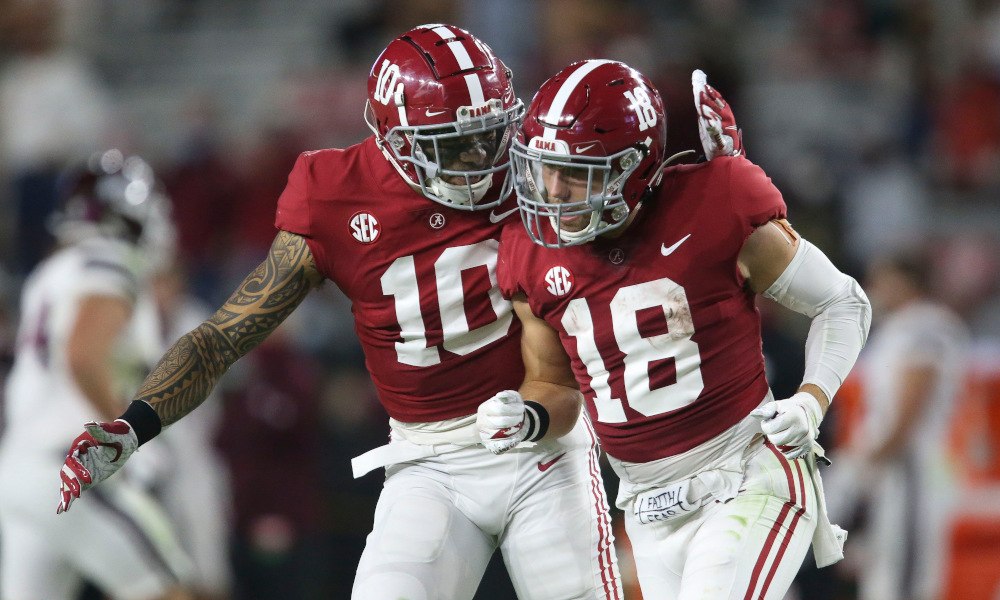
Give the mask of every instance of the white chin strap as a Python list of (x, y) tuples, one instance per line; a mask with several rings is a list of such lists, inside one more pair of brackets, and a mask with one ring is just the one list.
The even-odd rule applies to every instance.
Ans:
[(578, 231), (569, 231), (561, 227), (556, 217), (552, 216), (549, 217), (551, 226), (557, 233), (561, 240), (569, 244), (577, 243), (584, 238), (590, 238), (583, 241), (587, 242), (592, 241), (601, 230), (608, 226), (601, 217), (602, 213), (593, 210), (590, 219), (590, 223), (585, 227)]
[[(447, 203), (461, 205), (468, 205), (478, 203), (486, 194), (492, 183), (492, 175), (486, 175), (478, 182), (466, 185), (462, 184), (458, 185), (447, 183), (439, 177), (434, 177), (427, 180), (428, 189)], [(471, 202), (469, 193), (471, 188)]]

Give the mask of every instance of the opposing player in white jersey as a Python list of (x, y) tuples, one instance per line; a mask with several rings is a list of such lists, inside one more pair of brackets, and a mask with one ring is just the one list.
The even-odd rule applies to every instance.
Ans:
[(0, 439), (0, 597), (4, 600), (72, 600), (86, 578), (115, 600), (142, 600), (188, 598), (180, 589), (188, 566), (157, 504), (124, 478), (102, 489), (86, 506), (66, 519), (58, 519), (48, 502), (56, 483), (51, 473), (62, 465), (67, 437), (76, 435), (80, 420), (114, 417), (127, 405), (129, 372), (146, 373), (148, 366), (126, 337), (137, 298), (170, 237), (166, 200), (156, 186), (150, 167), (138, 157), (125, 158), (116, 150), (95, 154), (87, 168), (67, 179), (63, 205), (54, 222), (54, 233), (61, 246), (35, 269), (24, 284), (15, 359), (5, 390), (5, 428)]
[(859, 359), (858, 370), (863, 408), (860, 428), (851, 438), (851, 446), (838, 452), (833, 471), (846, 489), (856, 488), (860, 497), (869, 501), (865, 525), (868, 555), (859, 568), (859, 598), (866, 600), (933, 600), (942, 597), (948, 554), (947, 526), (957, 498), (956, 473), (946, 451), (954, 410), (963, 391), (968, 368), (969, 332), (959, 316), (932, 295), (931, 262), (923, 251), (900, 251), (877, 258), (869, 268), (865, 281), (878, 317), (869, 342)]
[[(726, 106), (695, 72), (696, 105), (714, 133), (703, 137), (709, 156), (717, 152), (721, 133), (735, 153), (698, 164), (665, 167), (666, 122), (660, 94), (644, 76), (621, 62), (594, 60), (575, 63), (544, 83), (533, 99), (512, 149), (512, 167), (523, 224), (506, 226), (499, 249), (498, 281), (523, 324), (522, 342), (528, 375), (519, 392), (508, 391), (484, 403), (508, 407), (507, 439), (520, 439), (526, 403), (560, 391), (558, 383), (573, 371), (604, 448), (621, 482), (617, 504), (623, 510), (643, 597), (647, 600), (779, 600), (785, 595), (812, 541), (817, 564), (823, 566), (842, 558), (842, 533), (827, 521), (813, 446), (823, 414), (866, 339), (870, 318), (869, 302), (855, 280), (837, 270), (819, 249), (801, 238), (785, 220), (785, 202), (762, 170), (740, 155), (737, 131), (720, 127), (719, 112)], [(813, 319), (806, 351), (806, 371), (800, 391), (788, 399), (774, 400), (765, 377), (756, 296), (759, 292)]]
[[(527, 445), (498, 458), (483, 447), (475, 420), (482, 400), (523, 380), (519, 324), (497, 288), (495, 266), (503, 220), (518, 210), (499, 206), (505, 198), (509, 139), (524, 110), (511, 85), (509, 72), (488, 46), (464, 30), (446, 25), (426, 25), (407, 32), (390, 43), (372, 67), (366, 116), (375, 134), (355, 146), (302, 153), (278, 202), (276, 222), (279, 230), (266, 259), (242, 284), (222, 308), (169, 349), (120, 420), (88, 424), (65, 461), (60, 509), (65, 511), (80, 494), (116, 471), (134, 450), (198, 406), (230, 365), (257, 345), (324, 279), (332, 280), (352, 301), (356, 329), (381, 401), (391, 418), (391, 442), (354, 460), (356, 475), (386, 466), (386, 481), (376, 509), (374, 526), (359, 565), (352, 596), (356, 600), (415, 598), (471, 599), (493, 552), (499, 547), (521, 600), (622, 599), (594, 431), (580, 412), (580, 395), (568, 373), (561, 393), (539, 400)], [(562, 425), (548, 427), (549, 414)]]

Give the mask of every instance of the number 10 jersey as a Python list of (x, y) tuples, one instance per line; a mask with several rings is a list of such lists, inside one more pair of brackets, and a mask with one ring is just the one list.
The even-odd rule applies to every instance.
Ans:
[(276, 227), (305, 237), (320, 272), (335, 283), (351, 301), (357, 334), (366, 356), (366, 364), (384, 407), (392, 418), (409, 423), (431, 422), (474, 414), (479, 404), (501, 390), (518, 388), (524, 376), (520, 355), (520, 325), (497, 287), (496, 261), (502, 223), (495, 217), (505, 209), (499, 207), (492, 213), (455, 210), (435, 203), (409, 188), (371, 139), (345, 149), (318, 150), (301, 154), (278, 201)]

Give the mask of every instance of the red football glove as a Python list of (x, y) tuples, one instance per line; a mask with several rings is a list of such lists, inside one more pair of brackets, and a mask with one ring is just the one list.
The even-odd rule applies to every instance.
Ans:
[(62, 483), (60, 489), (60, 500), (57, 510), (57, 514), (67, 511), (75, 498), (79, 498), (82, 492), (108, 478), (124, 465), (126, 461), (138, 447), (138, 440), (130, 424), (122, 419), (109, 423), (88, 422), (84, 426), (86, 431), (74, 440), (60, 473)]
[(742, 137), (740, 129), (736, 126), (735, 119), (731, 108), (714, 88), (708, 85), (705, 73), (699, 69), (692, 72), (692, 82), (695, 104), (698, 115), (699, 134), (701, 139), (706, 159), (710, 160), (718, 156), (738, 156), (743, 154)]

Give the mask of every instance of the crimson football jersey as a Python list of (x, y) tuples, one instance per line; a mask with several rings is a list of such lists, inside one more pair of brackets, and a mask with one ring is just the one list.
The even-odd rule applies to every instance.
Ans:
[(357, 334), (363, 347), (368, 368), (382, 403), (391, 417), (404, 422), (428, 422), (474, 414), (479, 404), (501, 390), (519, 388), (524, 372), (520, 354), (520, 325), (497, 286), (496, 261), (502, 223), (493, 223), (500, 208), (492, 213), (451, 210), (422, 197), (406, 184), (371, 139), (345, 149), (326, 149), (301, 154), (278, 201), (276, 227), (305, 237), (320, 273), (334, 282), (351, 301)]
[(521, 225), (509, 224), (503, 232), (498, 269), (500, 286), (506, 298), (524, 292), (533, 312), (559, 332), (604, 448), (612, 457), (631, 462), (645, 462), (686, 452), (736, 424), (763, 400), (768, 390), (761, 345), (760, 320), (753, 293), (738, 270), (737, 259), (743, 244), (756, 227), (786, 215), (782, 196), (760, 168), (741, 157), (722, 157), (696, 165), (683, 165), (665, 169), (663, 184), (652, 198), (646, 200), (636, 221), (617, 239), (598, 238), (591, 243), (550, 250), (532, 242)]

